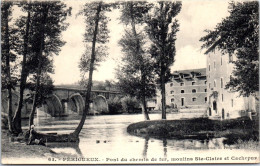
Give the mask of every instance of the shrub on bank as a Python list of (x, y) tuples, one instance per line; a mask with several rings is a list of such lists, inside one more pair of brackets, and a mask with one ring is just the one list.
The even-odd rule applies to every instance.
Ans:
[(129, 96), (126, 96), (121, 99), (121, 100), (123, 111), (129, 113), (139, 113), (141, 112), (140, 108), (140, 104), (137, 99)]
[(260, 122), (253, 121), (246, 117), (241, 118), (221, 121), (217, 120), (211, 120), (207, 118), (200, 118), (180, 120), (165, 120), (145, 121), (132, 124), (127, 127), (127, 131), (131, 134), (142, 136), (160, 137), (169, 138), (175, 137), (176, 138), (196, 138), (201, 139), (213, 137), (219, 137), (226, 136), (232, 138), (233, 142), (238, 140), (239, 138), (248, 139), (253, 138), (254, 140), (258, 140), (258, 136), (259, 132), (258, 125), (256, 125)]
[(107, 100), (109, 112), (108, 114), (119, 114), (123, 113), (122, 105), (121, 100), (120, 98), (116, 97), (114, 98), (112, 98)]

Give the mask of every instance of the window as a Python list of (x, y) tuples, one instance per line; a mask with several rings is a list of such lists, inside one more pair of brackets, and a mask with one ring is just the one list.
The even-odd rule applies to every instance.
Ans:
[(192, 97), (192, 101), (195, 102), (196, 100), (195, 96), (193, 99)]
[(233, 104), (233, 99), (231, 99), (231, 104), (232, 108), (233, 106), (234, 102)]
[(170, 86), (171, 88), (173, 85), (173, 83), (171, 83)]
[(216, 81), (214, 79), (214, 87), (216, 87)]
[(204, 92), (207, 92), (207, 89), (205, 89)]
[(184, 90), (181, 90), (181, 93), (184, 93)]
[(192, 89), (192, 93), (196, 93), (196, 89)]
[(203, 82), (206, 84), (207, 84), (207, 81)]
[(181, 98), (181, 106), (184, 106), (185, 102), (184, 104), (184, 98)]
[(195, 85), (195, 82), (192, 82), (192, 85)]
[(221, 88), (223, 88), (223, 79), (221, 77)]
[(209, 72), (210, 70), (210, 64), (209, 66)]
[(209, 88), (211, 88), (211, 83), (209, 83)]
[(170, 94), (174, 94), (174, 91), (171, 91)]
[(180, 86), (183, 86), (184, 84), (185, 83), (180, 83)]
[(207, 97), (205, 97), (205, 104), (207, 101)]
[(174, 102), (174, 98), (171, 98), (171, 102)]
[(224, 97), (222, 93), (222, 95), (222, 101), (223, 103), (223, 99)]

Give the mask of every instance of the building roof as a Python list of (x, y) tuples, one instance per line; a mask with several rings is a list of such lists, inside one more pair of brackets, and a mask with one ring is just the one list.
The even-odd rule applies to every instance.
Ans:
[(193, 75), (195, 77), (206, 77), (206, 68), (199, 68), (201, 69), (196, 69), (182, 70), (174, 71), (172, 74), (174, 75), (174, 79), (179, 79), (181, 75), (182, 78), (191, 77)]

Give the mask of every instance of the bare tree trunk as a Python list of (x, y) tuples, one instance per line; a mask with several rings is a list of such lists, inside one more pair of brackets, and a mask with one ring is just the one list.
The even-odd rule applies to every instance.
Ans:
[(142, 109), (144, 110), (142, 110), (144, 114), (145, 118), (145, 120), (150, 120), (149, 115), (147, 109), (146, 103), (145, 96), (142, 95), (142, 100), (141, 98), (142, 105)]
[(10, 51), (9, 30), (8, 19), (9, 21), (9, 10), (11, 6), (10, 2), (5, 2), (5, 4), (3, 4), (5, 7), (4, 11), (2, 11), (3, 17), (5, 22), (3, 23), (5, 24), (4, 29), (4, 43), (6, 47), (6, 49), (2, 52), (5, 52), (5, 60), (6, 70), (7, 82), (8, 96), (7, 94), (8, 102), (8, 128), (11, 133), (13, 132), (12, 121), (12, 85), (11, 80), (10, 63)]
[(96, 40), (98, 31), (98, 27), (100, 16), (102, 2), (100, 2), (97, 8), (95, 24), (95, 28), (93, 36), (92, 47), (91, 60), (89, 73), (89, 77), (88, 82), (86, 95), (85, 100), (85, 108), (83, 112), (81, 120), (79, 124), (73, 133), (74, 135), (78, 137), (79, 134), (84, 125), (87, 114), (88, 110), (89, 112), (90, 99), (91, 95), (92, 79), (93, 72), (94, 68), (95, 56), (95, 52)]
[(15, 115), (13, 119), (13, 122), (14, 128), (18, 134), (19, 133), (22, 132), (21, 127), (21, 112), (23, 105), (23, 98), (25, 86), (28, 74), (26, 68), (26, 62), (28, 50), (28, 38), (29, 34), (30, 16), (30, 11), (28, 11), (28, 14), (26, 24), (26, 30), (24, 38), (24, 49), (22, 65), (20, 86), (19, 99), (18, 106), (16, 110)]
[(162, 102), (161, 100), (162, 108), (162, 119), (166, 119), (166, 104), (165, 89), (165, 73), (162, 67), (161, 68), (161, 90)]

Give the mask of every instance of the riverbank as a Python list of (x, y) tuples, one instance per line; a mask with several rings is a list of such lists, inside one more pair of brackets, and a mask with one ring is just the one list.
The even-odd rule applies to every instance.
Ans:
[(31, 161), (36, 160), (48, 161), (49, 158), (62, 158), (68, 156), (68, 154), (62, 153), (56, 153), (49, 148), (49, 147), (38, 145), (27, 145), (22, 136), (20, 137), (13, 137), (9, 136), (8, 131), (9, 130), (3, 130), (2, 128), (1, 141), (1, 147), (2, 151), (1, 153), (2, 159), (2, 163), (4, 164), (8, 164), (8, 162), (9, 162), (13, 163), (12, 159), (18, 159), (16, 160), (23, 159), (30, 159)]
[(226, 144), (234, 144), (240, 140), (247, 141), (251, 140), (252, 141), (259, 141), (259, 119), (253, 120), (253, 121), (245, 117), (243, 118), (219, 121), (221, 120), (211, 120), (207, 118), (200, 118), (181, 120), (162, 120), (144, 121), (136, 123), (130, 124), (127, 128), (127, 132), (133, 135), (145, 137), (161, 138), (176, 139), (198, 139), (200, 140), (214, 138), (223, 137), (227, 138), (225, 141)]

